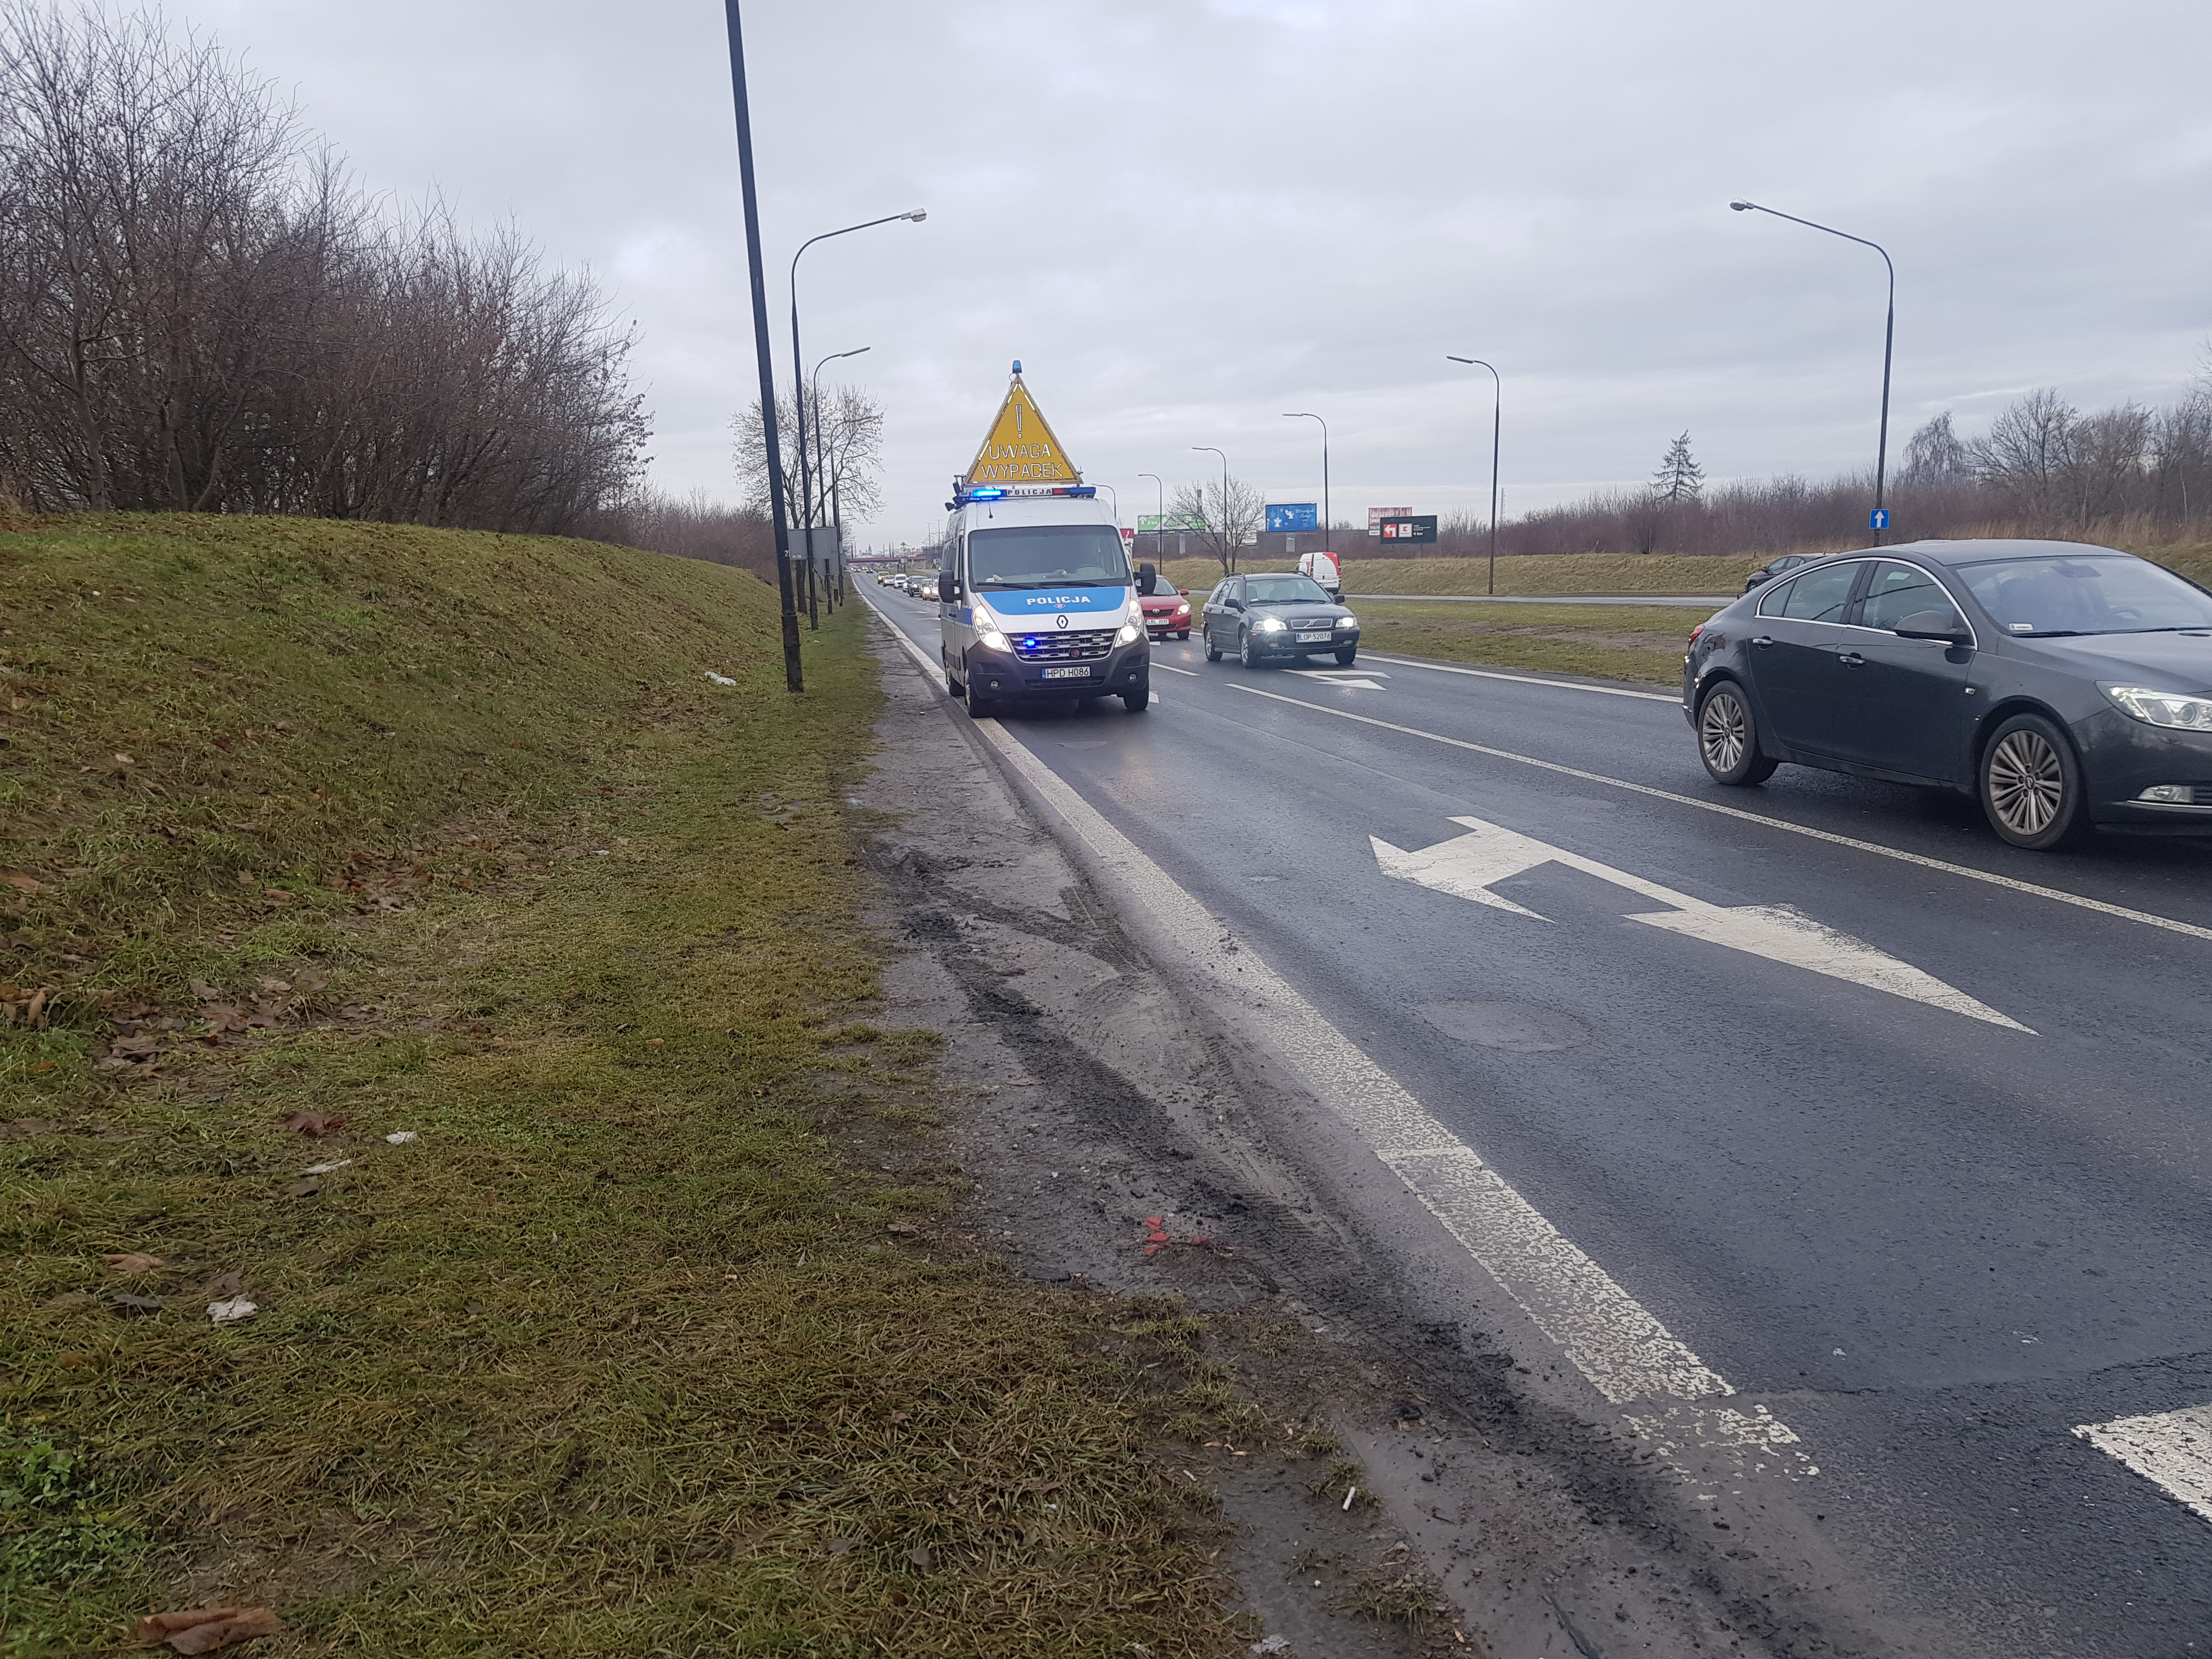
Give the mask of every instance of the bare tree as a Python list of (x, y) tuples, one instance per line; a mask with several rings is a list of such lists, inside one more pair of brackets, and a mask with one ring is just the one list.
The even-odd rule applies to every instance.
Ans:
[(1946, 410), (1917, 428), (1907, 441), (1899, 477), (1900, 483), (1910, 482), (1925, 483), (1952, 480), (1966, 476), (1971, 469), (1967, 446), (1955, 434), (1951, 411)]
[(2015, 402), (1998, 415), (1987, 434), (1969, 445), (1970, 463), (1978, 480), (2033, 520), (2049, 523), (2063, 517), (2068, 504), (2073, 433), (2080, 414), (2053, 389), (2044, 387)]
[(436, 211), (398, 225), (380, 216), (307, 135), (273, 83), (191, 35), (172, 39), (156, 14), (51, 13), (27, 0), (0, 0), (0, 466), (29, 503), (44, 507), (312, 513), (512, 530), (560, 530), (635, 487), (649, 424), (625, 377), (632, 337), (611, 326), (588, 276), (542, 270), (535, 252), (514, 231), (471, 241)]
[(1224, 574), (1234, 574), (1241, 550), (1255, 543), (1265, 521), (1265, 498), (1261, 491), (1231, 476), (1224, 484), (1183, 484), (1177, 488), (1170, 511), (1170, 520), (1179, 519), (1192, 526), (1204, 549), (1219, 562)]
[[(807, 474), (813, 476), (817, 522), (829, 522), (832, 490), (843, 519), (863, 523), (881, 510), (880, 484), (884, 411), (871, 396), (857, 387), (840, 386), (817, 397), (811, 386), (806, 392)], [(736, 474), (749, 507), (765, 514), (769, 509), (768, 473), (758, 398), (731, 422)], [(801, 524), (801, 467), (795, 409), (788, 397), (777, 398), (776, 422), (781, 447), (787, 523)]]

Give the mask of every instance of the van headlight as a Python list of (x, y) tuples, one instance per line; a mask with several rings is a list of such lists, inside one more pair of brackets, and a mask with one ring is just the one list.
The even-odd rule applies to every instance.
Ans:
[(1126, 622), (1116, 633), (1115, 639), (1117, 644), (1125, 645), (1133, 642), (1143, 635), (1144, 630), (1140, 623)]
[(2165, 692), (2144, 688), (2105, 685), (2100, 688), (2107, 697), (2132, 717), (2154, 726), (2177, 729), (2212, 732), (2212, 699)]
[(1007, 636), (994, 626), (982, 624), (978, 626), (976, 636), (978, 643), (989, 649), (999, 651), (1004, 651), (1009, 648)]
[(1255, 631), (1263, 634), (1279, 633), (1284, 630), (1285, 623), (1279, 617), (1268, 616), (1261, 618), (1255, 623)]

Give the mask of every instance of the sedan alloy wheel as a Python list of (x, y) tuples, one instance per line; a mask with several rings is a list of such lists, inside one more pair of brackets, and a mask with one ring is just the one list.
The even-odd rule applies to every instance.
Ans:
[(1732, 682), (1723, 682), (1709, 693), (1699, 708), (1697, 729), (1701, 757), (1710, 775), (1718, 782), (1732, 786), (1761, 783), (1772, 775), (1777, 764), (1759, 753), (1754, 718), (1740, 689)]
[(2000, 836), (2015, 845), (2038, 851), (2077, 841), (2089, 830), (2079, 769), (2063, 736), (2041, 715), (2022, 714), (2005, 722), (1991, 742), (1981, 768), (1981, 794), (1985, 813)]

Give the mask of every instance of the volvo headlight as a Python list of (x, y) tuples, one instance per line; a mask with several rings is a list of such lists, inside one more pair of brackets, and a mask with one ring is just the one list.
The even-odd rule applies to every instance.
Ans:
[(2155, 726), (2212, 732), (2212, 699), (2134, 687), (2106, 685), (2100, 688), (2112, 701), (2130, 716)]
[(1285, 623), (1279, 617), (1269, 616), (1261, 618), (1256, 623), (1255, 631), (1264, 634), (1271, 634), (1284, 631)]
[(1346, 615), (1338, 620), (1335, 625), (1340, 630), (1356, 629), (1358, 624), (1357, 616)]

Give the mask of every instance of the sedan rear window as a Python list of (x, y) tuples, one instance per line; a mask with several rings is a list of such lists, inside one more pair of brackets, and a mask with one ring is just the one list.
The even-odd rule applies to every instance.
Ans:
[(2021, 637), (2160, 631), (2212, 627), (2212, 596), (2160, 567), (2124, 553), (1996, 560), (1959, 567), (1959, 574), (1974, 597), (2006, 632)]
[(1759, 615), (1840, 623), (1861, 564), (1856, 561), (1814, 568), (1792, 579), (1781, 589), (1763, 599), (1758, 608)]

